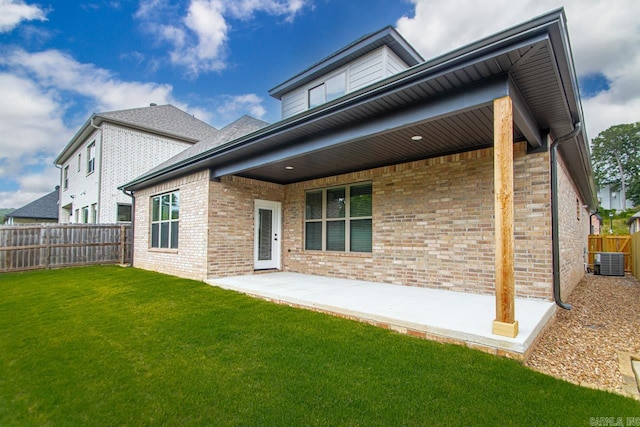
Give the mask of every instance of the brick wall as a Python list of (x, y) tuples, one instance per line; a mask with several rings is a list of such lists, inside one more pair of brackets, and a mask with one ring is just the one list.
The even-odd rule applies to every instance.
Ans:
[(560, 266), (561, 295), (563, 299), (569, 296), (579, 281), (584, 277), (589, 228), (589, 210), (583, 207), (584, 203), (570, 178), (562, 157), (558, 155), (558, 186), (559, 216)]
[[(284, 231), (283, 254), (285, 269), (292, 271), (415, 286), (433, 287), (459, 291), (490, 294), (494, 293), (493, 149), (475, 151), (299, 183), (287, 186), (284, 210)], [(524, 142), (514, 145), (514, 174), (516, 295), (551, 299), (551, 271), (549, 154), (545, 153), (527, 155)], [(304, 251), (303, 244), (305, 190), (371, 180), (373, 188), (373, 249), (371, 254), (356, 254)]]
[[(414, 286), (432, 287), (466, 292), (494, 294), (493, 150), (489, 148), (469, 152), (325, 178), (284, 186), (237, 177), (225, 177), (219, 182), (210, 182), (207, 170), (136, 193), (136, 241), (134, 262), (136, 266), (196, 279), (253, 273), (254, 229), (254, 204), (256, 199), (282, 201), (282, 269), (290, 271)], [(526, 154), (526, 144), (514, 144), (515, 264), (516, 296), (552, 299), (552, 251), (551, 242), (549, 153)], [(304, 250), (304, 217), (305, 191), (315, 189), (371, 181), (373, 192), (373, 253), (342, 253)], [(560, 174), (562, 274), (563, 293), (567, 295), (583, 275), (583, 252), (588, 226), (588, 214), (582, 207), (577, 220), (576, 191), (563, 169)], [(180, 247), (176, 252), (148, 249), (150, 196), (174, 190), (180, 190), (181, 198)]]
[(284, 187), (281, 185), (231, 176), (222, 178), (220, 182), (211, 182), (209, 190), (209, 217), (207, 268), (210, 277), (246, 274), (254, 273), (254, 204), (256, 199), (282, 202), (284, 198)]
[[(177, 276), (199, 280), (203, 280), (208, 276), (206, 267), (207, 253), (207, 224), (209, 209), (208, 199), (209, 185), (209, 174), (208, 169), (200, 172), (166, 182), (135, 193), (135, 222), (134, 267), (157, 271)], [(153, 196), (179, 190), (180, 196), (179, 246), (177, 250), (150, 248), (150, 222), (151, 200)]]
[(117, 203), (130, 204), (132, 200), (116, 188), (139, 176), (192, 145), (186, 142), (172, 139), (141, 131), (105, 123), (102, 125), (103, 133), (102, 147), (100, 151), (104, 161), (100, 162), (101, 168), (100, 196), (99, 203), (99, 223), (117, 223)]

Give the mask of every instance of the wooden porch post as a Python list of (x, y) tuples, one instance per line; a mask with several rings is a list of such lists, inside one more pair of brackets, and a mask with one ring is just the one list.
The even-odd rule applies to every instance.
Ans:
[(496, 318), (493, 322), (493, 334), (515, 338), (518, 333), (518, 323), (515, 319), (514, 280), (514, 228), (513, 169), (513, 112), (512, 99), (508, 96), (494, 100), (493, 106), (494, 110), (494, 187), (495, 199), (494, 203), (495, 215), (495, 266)]

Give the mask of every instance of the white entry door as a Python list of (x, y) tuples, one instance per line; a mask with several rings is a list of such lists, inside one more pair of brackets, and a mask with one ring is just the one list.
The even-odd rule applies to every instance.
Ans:
[(281, 246), (280, 242), (281, 216), (281, 203), (272, 201), (255, 200), (255, 220), (254, 231), (255, 235), (254, 244), (254, 269), (280, 269)]

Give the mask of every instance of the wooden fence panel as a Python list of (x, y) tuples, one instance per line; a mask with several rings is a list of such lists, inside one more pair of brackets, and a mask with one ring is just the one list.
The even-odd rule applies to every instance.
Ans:
[(590, 235), (588, 238), (588, 259), (589, 267), (593, 269), (595, 254), (599, 252), (609, 252), (624, 253), (624, 258), (625, 272), (632, 272), (632, 238), (628, 235), (616, 235), (612, 236), (594, 235)]
[(31, 224), (23, 226), (8, 226), (0, 227), (0, 272), (31, 270), (98, 264), (123, 264), (131, 262), (132, 231), (131, 225), (119, 224), (100, 225), (88, 224)]
[(631, 268), (633, 276), (640, 281), (640, 232), (631, 235)]

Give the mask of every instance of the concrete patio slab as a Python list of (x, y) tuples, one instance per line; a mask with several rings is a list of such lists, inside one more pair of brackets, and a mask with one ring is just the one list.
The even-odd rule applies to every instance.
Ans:
[(286, 272), (272, 273), (207, 279), (208, 284), (277, 302), (329, 313), (355, 319), (409, 334), (440, 341), (457, 343), (489, 352), (524, 360), (539, 334), (555, 314), (556, 305), (548, 301), (516, 298), (515, 305), (516, 319), (519, 323), (519, 334), (513, 339), (492, 334), (492, 322), (495, 318), (495, 300), (493, 296), (343, 279)]

